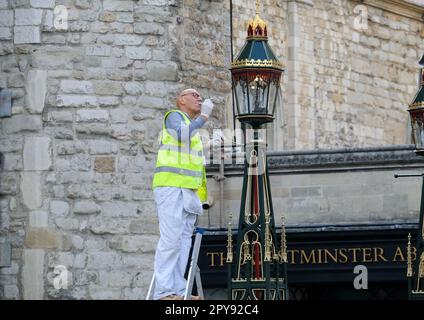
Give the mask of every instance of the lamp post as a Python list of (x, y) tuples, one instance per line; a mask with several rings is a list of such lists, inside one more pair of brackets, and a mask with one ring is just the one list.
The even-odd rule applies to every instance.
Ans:
[[(412, 262), (411, 235), (408, 235), (407, 258), (408, 295), (410, 299), (424, 300), (424, 227), (423, 223), (424, 213), (424, 174), (418, 174), (423, 177), (421, 201), (419, 221), (419, 228), (416, 241), (415, 262)], [(412, 102), (409, 106), (408, 111), (410, 115), (412, 130), (412, 138), (415, 145), (415, 152), (417, 155), (424, 156), (424, 54), (419, 63), (421, 65), (420, 82), (420, 86), (418, 91)]]
[(256, 0), (256, 17), (249, 22), (246, 43), (232, 64), (231, 69), (234, 99), (236, 106), (236, 112), (235, 116), (246, 130), (245, 135), (245, 161), (240, 211), (239, 216), (237, 237), (234, 253), (233, 248), (231, 229), (231, 216), (228, 231), (227, 260), (229, 272), (228, 280), (229, 290), (229, 299), (234, 300), (256, 299), (277, 300), (288, 299), (287, 274), (287, 256), (284, 220), (282, 224), (281, 238), (277, 239), (266, 155), (266, 139), (265, 130), (260, 128), (265, 124), (274, 120), (274, 115), (280, 88), (280, 78), (283, 71), (282, 65), (277, 59), (268, 44), (267, 25), (259, 16), (259, 1)]

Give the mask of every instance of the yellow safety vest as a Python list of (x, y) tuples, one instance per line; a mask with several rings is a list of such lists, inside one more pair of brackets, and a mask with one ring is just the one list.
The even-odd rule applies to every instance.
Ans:
[(169, 186), (192, 189), (197, 189), (197, 194), (202, 202), (207, 200), (206, 178), (203, 153), (203, 146), (199, 134), (197, 133), (191, 137), (189, 147), (185, 142), (180, 142), (169, 133), (165, 126), (165, 122), (168, 115), (172, 112), (177, 112), (182, 115), (186, 125), (190, 125), (190, 119), (184, 113), (179, 110), (171, 110), (165, 114), (162, 131), (159, 151), (157, 156), (156, 167), (152, 187), (153, 189), (160, 186)]

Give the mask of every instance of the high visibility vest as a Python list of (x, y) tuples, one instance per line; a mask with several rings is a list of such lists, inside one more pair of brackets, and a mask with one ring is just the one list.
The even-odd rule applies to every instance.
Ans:
[[(154, 177), (152, 187), (153, 189), (160, 186), (169, 186), (192, 189), (197, 189), (197, 194), (202, 202), (207, 200), (206, 178), (203, 153), (203, 146), (198, 132), (190, 138), (190, 143), (180, 142), (170, 134), (166, 128), (165, 123), (167, 116), (172, 112), (178, 112), (183, 118), (186, 125), (190, 125), (190, 119), (182, 112), (178, 110), (171, 110), (165, 114), (162, 131), (159, 151), (158, 152)], [(188, 127), (186, 134), (188, 134)]]

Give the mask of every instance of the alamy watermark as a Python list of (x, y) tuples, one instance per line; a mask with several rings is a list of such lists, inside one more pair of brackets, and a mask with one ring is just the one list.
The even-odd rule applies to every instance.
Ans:
[(367, 6), (363, 5), (356, 5), (353, 11), (357, 16), (354, 18), (353, 23), (353, 27), (357, 30), (367, 30), (368, 28), (368, 10)]
[(353, 285), (356, 290), (368, 289), (368, 270), (366, 266), (362, 265), (356, 265), (354, 268), (353, 273), (358, 275), (354, 278)]
[(62, 289), (66, 290), (69, 286), (71, 281), (71, 272), (69, 272), (66, 266), (62, 265), (56, 265), (53, 272), (55, 275), (53, 279), (53, 285), (56, 290), (60, 290)]
[(53, 25), (56, 30), (68, 30), (68, 9), (63, 5), (56, 5), (54, 9), (54, 16)]

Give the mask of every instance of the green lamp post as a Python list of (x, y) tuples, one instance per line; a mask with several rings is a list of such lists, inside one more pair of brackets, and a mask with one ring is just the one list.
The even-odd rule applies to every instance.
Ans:
[(242, 124), (244, 129), (249, 130), (250, 135), (245, 134), (245, 162), (240, 210), (238, 224), (238, 231), (234, 251), (231, 230), (231, 216), (228, 232), (228, 240), (227, 251), (229, 299), (234, 300), (275, 300), (288, 299), (287, 274), (287, 256), (284, 220), (282, 224), (281, 238), (277, 238), (266, 155), (266, 137), (261, 127), (265, 124), (274, 120), (274, 114), (280, 92), (280, 78), (283, 71), (282, 65), (277, 59), (268, 44), (267, 28), (266, 24), (259, 16), (259, 1), (256, 1), (256, 17), (249, 22), (246, 42), (237, 57), (232, 63), (231, 69), (234, 99), (236, 107), (236, 117)]
[[(421, 202), (419, 221), (419, 228), (416, 241), (415, 262), (412, 261), (411, 238), (410, 233), (408, 236), (407, 259), (407, 266), (408, 288), (409, 299), (424, 300), (424, 220), (424, 174), (420, 174), (417, 176), (422, 176), (423, 180)], [(424, 156), (424, 54), (420, 62), (421, 67), (420, 82), (420, 87), (416, 95), (408, 109), (410, 116), (412, 128), (412, 138), (415, 145), (415, 152), (417, 155)]]

